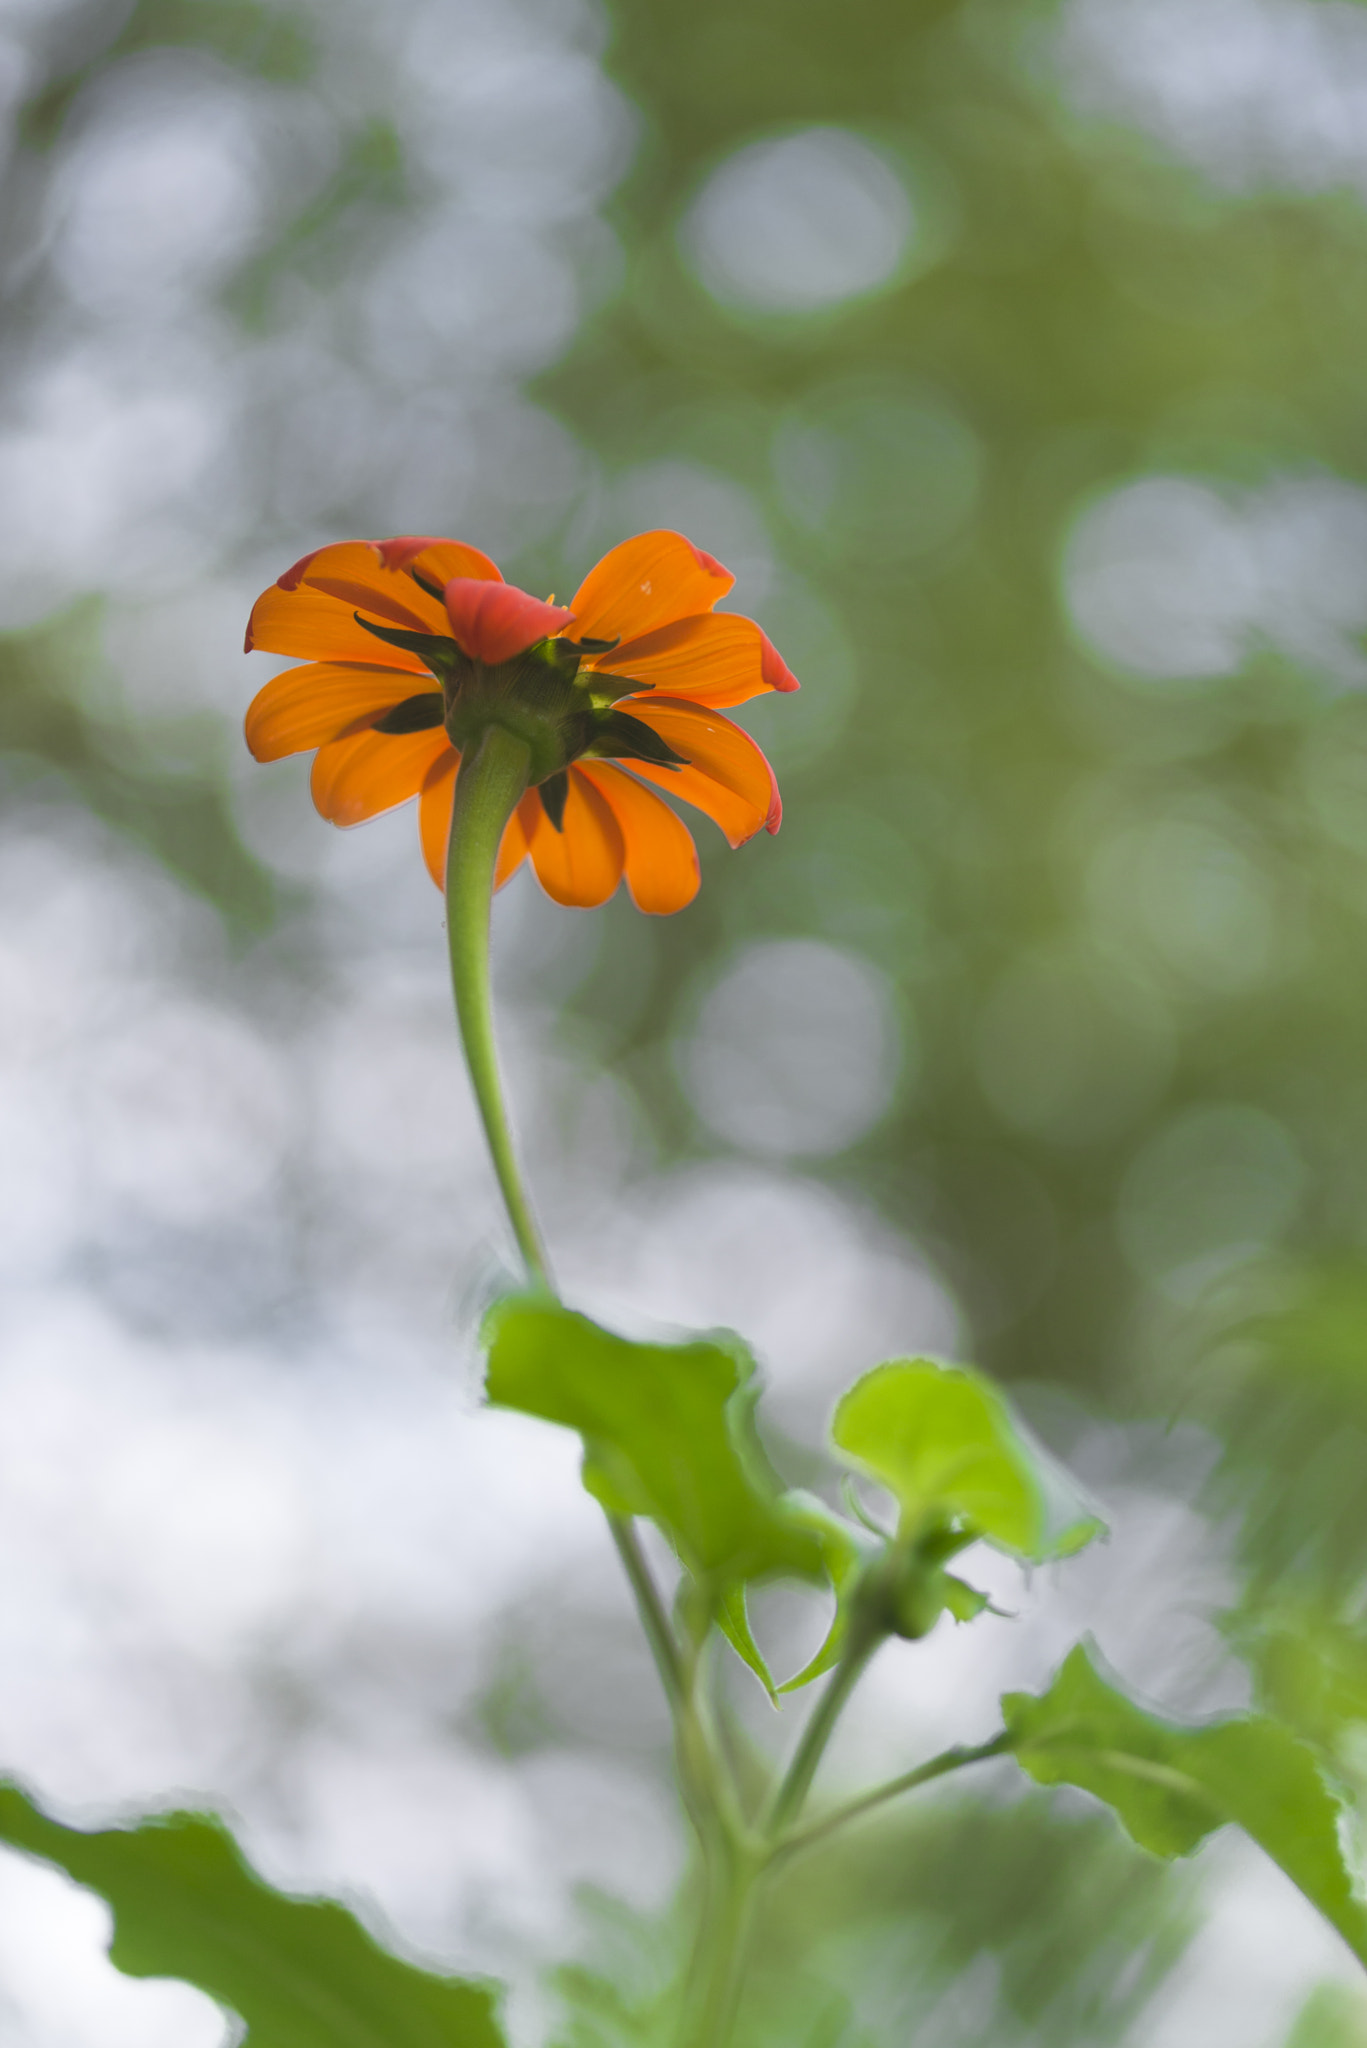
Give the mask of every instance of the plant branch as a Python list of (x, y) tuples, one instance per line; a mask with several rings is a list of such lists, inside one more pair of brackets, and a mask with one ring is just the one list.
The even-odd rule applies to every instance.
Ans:
[(789, 1835), (774, 1846), (773, 1862), (797, 1853), (904, 1793), (964, 1767), (1007, 1753), (1011, 1746), (1011, 1737), (1005, 1730), (987, 1742), (974, 1748), (952, 1747), (920, 1766), (838, 1808), (810, 1826)]
[(852, 1627), (844, 1649), (832, 1675), (808, 1721), (791, 1762), (777, 1790), (768, 1817), (766, 1832), (770, 1840), (779, 1837), (800, 1812), (822, 1757), (849, 1696), (882, 1638), (873, 1630)]

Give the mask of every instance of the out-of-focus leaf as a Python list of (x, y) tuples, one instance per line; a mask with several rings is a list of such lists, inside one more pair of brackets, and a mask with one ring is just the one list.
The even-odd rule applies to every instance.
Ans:
[(1367, 1999), (1343, 1985), (1329, 1983), (1317, 1987), (1300, 2010), (1284, 2048), (1367, 2048)]
[(1367, 1909), (1358, 1893), (1344, 1851), (1345, 1807), (1326, 1781), (1313, 1752), (1287, 1729), (1265, 1717), (1239, 1716), (1195, 1728), (1170, 1723), (1142, 1709), (1098, 1674), (1085, 1646), (1075, 1648), (1044, 1695), (1008, 1694), (1002, 1707), (1014, 1754), (1024, 1770), (1039, 1783), (1077, 1785), (1111, 1806), (1136, 1843), (1165, 1858), (1187, 1855), (1213, 1830), (1235, 1822), (1275, 1861), (1367, 1963)]
[(916, 1359), (886, 1363), (865, 1374), (840, 1400), (831, 1430), (836, 1447), (891, 1491), (899, 1506), (899, 1535), (907, 1538), (948, 1518), (969, 1540), (982, 1539), (1033, 1563), (1070, 1555), (1096, 1536), (1103, 1526), (1014, 1418), (1003, 1396), (990, 1382), (970, 1369)]
[(1255, 1673), (1260, 1704), (1317, 1746), (1331, 1753), (1356, 1743), (1367, 1720), (1367, 1639), (1360, 1623), (1313, 1599), (1257, 1597), (1256, 1591), (1225, 1623), (1226, 1632)]
[(245, 2025), (244, 2048), (503, 2048), (494, 1988), (427, 1971), (382, 1949), (350, 1913), (336, 1902), (293, 1898), (272, 1890), (248, 1866), (226, 1828), (215, 1819), (188, 1813), (169, 1814), (129, 1827), (86, 1832), (53, 1822), (18, 1787), (0, 1785), (0, 1841), (53, 1864), (104, 1898), (114, 1915), (111, 1961), (129, 1977), (175, 1977), (194, 1985), (239, 2016)]
[(806, 1508), (786, 1501), (757, 1440), (753, 1419), (758, 1390), (753, 1361), (737, 1339), (716, 1336), (676, 1345), (632, 1342), (602, 1329), (587, 1318), (536, 1297), (514, 1297), (497, 1304), (485, 1321), (488, 1400), (577, 1430), (584, 1440), (584, 1484), (609, 1512), (650, 1518), (664, 1531), (752, 1669), (759, 1654), (735, 1604), (736, 1589), (751, 1580), (783, 1574), (818, 1581), (827, 1575), (825, 1538), (814, 1528)]

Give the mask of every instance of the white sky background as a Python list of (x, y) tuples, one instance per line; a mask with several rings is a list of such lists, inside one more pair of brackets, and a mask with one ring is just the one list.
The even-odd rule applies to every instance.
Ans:
[[(406, 1940), (454, 1963), (519, 1974), (516, 2028), (534, 2039), (540, 2015), (525, 1963), (573, 1940), (572, 1884), (585, 1879), (662, 1902), (683, 1846), (657, 1772), (661, 1717), (571, 1441), (527, 1421), (477, 1412), (468, 1336), (506, 1251), (450, 1020), (440, 916), (408, 812), (343, 836), (312, 816), (299, 763), (264, 771), (233, 755), (243, 833), (310, 897), (273, 959), (236, 972), (214, 918), (97, 826), (51, 802), (13, 808), (0, 836), (0, 1659), (0, 1760), (66, 1814), (89, 1817), (180, 1797), (223, 1804), (270, 1875), (368, 1897)], [(636, 119), (600, 70), (601, 22), (573, 0), (410, 0), (375, 11), (336, 0), (318, 11), (324, 73), (309, 89), (253, 84), (199, 54), (130, 57), (79, 102), (46, 184), (20, 174), (9, 264), (34, 290), (34, 328), (9, 339), (0, 412), (0, 623), (27, 625), (90, 588), (107, 591), (106, 671), (86, 686), (90, 709), (150, 747), (194, 746), (163, 723), (188, 706), (213, 715), (230, 750), (248, 694), (270, 669), (237, 653), (249, 599), (303, 548), (348, 531), (451, 530), (505, 555), (579, 507), (587, 525), (718, 522), (694, 536), (743, 569), (737, 602), (758, 602), (775, 567), (760, 515), (723, 481), (665, 469), (609, 491), (562, 427), (522, 397), (522, 380), (557, 357), (617, 261), (598, 209), (632, 153)], [(768, 1363), (779, 1423), (810, 1434), (840, 1384), (884, 1354), (954, 1348), (955, 1309), (912, 1245), (807, 1170), (859, 1134), (915, 1075), (872, 964), (812, 943), (726, 962), (679, 1051), (679, 1072), (709, 1128), (747, 1140), (676, 1176), (657, 1170), (630, 1094), (593, 1048), (557, 1036), (554, 1003), (591, 957), (593, 919), (549, 908), (524, 876), (500, 903), (498, 944), (512, 1083), (558, 1265), (572, 1298), (622, 1325), (736, 1323)], [(993, 1622), (882, 1661), (853, 1740), (891, 1763), (959, 1732), (956, 1704), (1042, 1677), (1083, 1627), (1177, 1703), (1225, 1699), (1232, 1679), (1209, 1630), (1154, 1609), (1150, 1578), (1222, 1597), (1219, 1558), (1195, 1517), (1149, 1498), (1098, 1439), (1116, 1540), (1031, 1599), (1039, 1631)], [(216, 2010), (184, 1988), (124, 1982), (102, 1961), (102, 1911), (45, 1871), (0, 1857), (0, 2033), (11, 2048), (213, 2048), (223, 2033)], [(323, 190), (357, 121), (398, 111), (422, 204), (335, 286), (297, 282), (284, 328), (246, 344), (212, 300), (226, 268), (272, 233), (283, 194)], [(1179, 1988), (1161, 2040), (1267, 2047), (1336, 1947), (1278, 1878), (1226, 1860), (1213, 1948)], [(555, 1742), (501, 1757), (481, 1732), (479, 1700), (520, 1659), (544, 1670), (579, 1630), (592, 1642)], [(1126, 75), (1097, 69), (1102, 0), (1071, 9), (1067, 60), (1084, 84), (1171, 140), (1223, 115), (1164, 100), (1155, 4)], [(1128, 648), (1108, 547), (1150, 545), (1134, 505), (1079, 541), (1081, 625)], [(0, 97), (15, 102), (68, 10), (0, 5)], [(1204, 499), (1193, 509), (1236, 563), (1237, 592), (1206, 635), (1248, 632), (1247, 567), (1271, 516), (1261, 502), (1231, 514), (1233, 541)], [(1214, 9), (1252, 65), (1307, 8)], [(761, 1019), (774, 1059), (756, 1074), (744, 1027), (779, 966), (799, 1030)], [(1241, 100), (1239, 136), (1282, 135), (1272, 58)], [(815, 1115), (812, 1077), (853, 1032), (868, 1055)], [(1273, 1902), (1280, 1941), (1233, 1935), (1249, 1899)]]

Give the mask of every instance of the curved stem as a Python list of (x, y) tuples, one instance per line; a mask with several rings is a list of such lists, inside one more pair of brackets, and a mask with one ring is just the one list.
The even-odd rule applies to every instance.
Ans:
[[(519, 1170), (500, 1077), (493, 1026), (489, 969), (489, 931), (494, 878), (503, 830), (527, 784), (531, 753), (525, 742), (503, 727), (491, 724), (462, 757), (456, 780), (446, 872), (448, 938), (458, 1026), (495, 1173), (519, 1250), (532, 1281), (554, 1295), (549, 1262)], [(703, 1851), (707, 1901), (692, 1978), (693, 1998), (683, 2038), (695, 2048), (722, 2048), (731, 2031), (751, 1917), (754, 1885), (762, 1860), (741, 1843), (717, 1757), (709, 1741), (698, 1695), (700, 1643), (682, 1646), (669, 1621), (628, 1517), (608, 1513), (609, 1528), (627, 1576), (671, 1708), (682, 1791)]]
[(467, 1063), (497, 1179), (517, 1244), (532, 1281), (552, 1290), (548, 1258), (521, 1178), (508, 1121), (494, 1039), (489, 972), (489, 935), (494, 876), (503, 829), (526, 786), (531, 753), (525, 742), (501, 726), (490, 725), (461, 761), (457, 775), (446, 871), (447, 926), (456, 1011)]

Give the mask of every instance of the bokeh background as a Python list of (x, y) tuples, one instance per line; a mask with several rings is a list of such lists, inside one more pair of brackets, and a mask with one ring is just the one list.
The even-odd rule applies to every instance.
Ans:
[[(990, 1726), (1001, 1686), (1039, 1680), (1087, 1628), (1129, 1684), (1176, 1713), (1269, 1702), (1362, 1782), (1367, 1754), (1367, 9), (1347, 0), (722, 0), (0, 0), (5, 169), (0, 226), (0, 1321), (0, 1766), (78, 1820), (186, 1799), (218, 1805), (277, 1882), (339, 1891), (412, 1953), (509, 1976), (518, 2046), (648, 2041), (681, 1940), (685, 1840), (667, 1790), (663, 1716), (568, 1439), (477, 1407), (473, 1320), (510, 1262), (451, 1029), (440, 914), (407, 810), (345, 835), (313, 817), (302, 764), (251, 765), (239, 720), (273, 663), (238, 652), (250, 599), (305, 548), (348, 535), (449, 531), (492, 551), (515, 581), (564, 596), (615, 539), (668, 523), (720, 556), (805, 685), (741, 712), (773, 757), (788, 803), (782, 835), (732, 855), (703, 823), (704, 891), (678, 919), (558, 911), (521, 875), (495, 914), (500, 999), (517, 1110), (567, 1292), (619, 1326), (735, 1324), (769, 1370), (771, 1447), (789, 1477), (821, 1484), (820, 1434), (835, 1391), (878, 1357), (923, 1349), (988, 1365), (1100, 1500), (1111, 1542), (1054, 1577), (972, 1560), (1011, 1618), (884, 1652), (831, 1771), (851, 1784)], [(828, 1879), (795, 1877), (770, 1919), (755, 2023), (775, 2044), (917, 2040), (925, 2048), (1353, 2048), (1367, 2033), (1352, 1964), (1285, 1881), (1227, 1838), (1175, 1871), (1151, 1863), (1082, 1797), (1024, 1796), (1006, 1768), (863, 1835)], [(0, 1855), (0, 2034), (16, 2048), (218, 2048), (225, 2022), (197, 1992), (113, 1973), (103, 1908), (51, 1873)], [(798, 1661), (821, 1616), (776, 1596), (760, 1617), (776, 1656)], [(783, 1720), (736, 1687), (759, 1738), (792, 1740)]]

